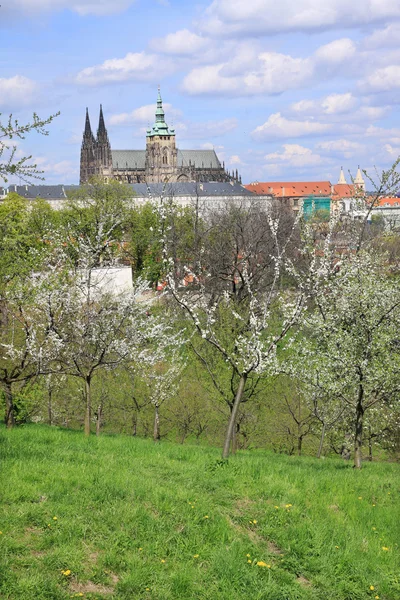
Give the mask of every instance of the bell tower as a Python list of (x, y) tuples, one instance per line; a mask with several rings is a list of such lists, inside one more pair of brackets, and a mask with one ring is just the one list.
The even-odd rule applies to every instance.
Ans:
[(169, 128), (165, 120), (165, 115), (162, 104), (160, 89), (158, 89), (157, 106), (155, 116), (155, 122), (152, 128), (147, 130), (146, 141), (146, 152), (145, 165), (146, 181), (149, 183), (156, 183), (170, 181), (176, 181), (177, 165), (177, 153), (174, 128)]

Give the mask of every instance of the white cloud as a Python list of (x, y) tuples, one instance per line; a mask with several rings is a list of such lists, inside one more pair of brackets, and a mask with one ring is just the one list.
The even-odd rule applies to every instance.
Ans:
[(17, 75), (10, 78), (0, 78), (0, 108), (14, 110), (31, 105), (33, 101), (37, 99), (39, 94), (39, 85), (34, 81), (21, 75)]
[(356, 107), (358, 103), (357, 99), (350, 92), (341, 94), (334, 93), (319, 100), (312, 101), (308, 100), (303, 100), (293, 104), (291, 108), (296, 112), (300, 112), (309, 114), (318, 113), (322, 113), (327, 115), (347, 113)]
[(242, 73), (238, 73), (238, 66), (234, 58), (229, 62), (195, 68), (183, 79), (182, 90), (192, 95), (210, 93), (215, 94), (232, 93), (236, 95), (251, 95), (260, 93), (277, 94), (287, 90), (302, 86), (312, 77), (312, 65), (308, 59), (294, 58), (288, 55), (272, 52), (265, 52), (259, 54), (252, 62), (252, 69), (245, 63), (240, 65)]
[[(156, 104), (148, 104), (150, 105), (145, 105), (138, 108), (129, 113), (121, 113), (112, 115), (108, 120), (108, 123), (113, 126), (136, 124), (143, 124), (153, 123), (155, 119)], [(167, 103), (163, 103), (163, 107), (165, 112), (166, 121), (168, 122), (172, 119), (180, 118), (182, 114), (180, 110), (173, 108), (171, 104)]]
[(75, 161), (64, 160), (55, 162), (46, 157), (37, 157), (32, 160), (37, 164), (39, 170), (44, 171), (43, 176), (46, 180), (42, 184), (77, 183), (79, 176), (79, 164)]
[(313, 0), (282, 0), (278, 3), (274, 0), (249, 0), (245, 2), (241, 0), (214, 0), (207, 10), (204, 17), (199, 24), (200, 29), (212, 35), (220, 36), (239, 35), (247, 36), (295, 31), (318, 31), (330, 29), (361, 28), (368, 24), (390, 19), (400, 18), (400, 4), (395, 0), (340, 0), (319, 1)]
[(319, 62), (323, 62), (325, 65), (328, 64), (334, 65), (339, 64), (353, 57), (356, 51), (356, 47), (353, 41), (348, 38), (343, 38), (331, 42), (318, 48), (315, 54), (315, 59)]
[(394, 147), (390, 144), (385, 144), (383, 148), (384, 148), (385, 152), (389, 155), (392, 160), (396, 160), (400, 155), (400, 146), (396, 147)]
[(319, 165), (325, 161), (319, 154), (315, 154), (310, 148), (295, 144), (283, 144), (283, 152), (277, 152), (268, 154), (264, 157), (268, 165), (273, 165), (279, 163), (285, 163), (286, 166), (297, 167), (310, 167)]
[(229, 118), (219, 121), (195, 122), (185, 122), (177, 123), (175, 127), (177, 133), (181, 139), (198, 139), (213, 138), (222, 136), (237, 128), (237, 118)]
[(337, 140), (330, 140), (321, 142), (316, 145), (316, 148), (325, 152), (329, 154), (341, 155), (347, 158), (360, 155), (361, 153), (365, 152), (365, 148), (362, 144), (344, 139), (339, 139)]
[(143, 52), (129, 53), (123, 58), (119, 58), (109, 59), (100, 65), (88, 67), (79, 72), (75, 79), (76, 83), (86, 85), (93, 85), (134, 80), (143, 81), (153, 81), (172, 73), (174, 67), (172, 63), (166, 59), (161, 60), (159, 56)]
[(377, 69), (364, 79), (360, 81), (360, 87), (363, 91), (372, 92), (385, 92), (400, 88), (400, 65), (390, 65), (383, 68)]
[(109, 15), (115, 13), (122, 12), (134, 3), (134, 0), (43, 0), (12, 0), (11, 2), (2, 4), (2, 20), (8, 17), (13, 18), (20, 16), (34, 17), (42, 13), (47, 13), (56, 12), (64, 9), (68, 9), (83, 16), (91, 14), (101, 16)]
[(330, 129), (330, 125), (312, 121), (297, 121), (283, 117), (280, 112), (271, 115), (264, 124), (257, 127), (252, 133), (252, 137), (256, 140), (261, 141), (265, 141), (278, 138), (293, 138), (305, 136), (319, 135), (322, 134)]
[(371, 35), (364, 39), (362, 45), (368, 49), (389, 48), (393, 47), (397, 48), (399, 43), (400, 31), (400, 23), (392, 23), (383, 29), (379, 29), (374, 31)]
[(183, 29), (174, 33), (169, 34), (163, 38), (158, 38), (154, 39), (150, 42), (150, 46), (154, 51), (174, 55), (182, 55), (182, 56), (194, 54), (204, 49), (208, 43), (204, 38), (192, 32), (187, 29)]
[(233, 155), (229, 157), (228, 164), (233, 165), (242, 165), (244, 164), (239, 155)]

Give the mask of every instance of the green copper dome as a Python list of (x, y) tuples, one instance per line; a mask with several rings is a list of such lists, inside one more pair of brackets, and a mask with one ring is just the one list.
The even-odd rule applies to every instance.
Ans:
[(175, 135), (174, 129), (169, 129), (167, 124), (165, 121), (165, 114), (162, 105), (162, 100), (160, 92), (158, 88), (157, 106), (155, 114), (155, 123), (151, 129), (147, 130), (147, 137), (160, 136), (166, 136)]

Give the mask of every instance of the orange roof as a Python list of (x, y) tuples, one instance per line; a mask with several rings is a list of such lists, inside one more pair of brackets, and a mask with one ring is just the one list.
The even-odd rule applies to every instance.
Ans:
[(334, 192), (332, 196), (334, 200), (335, 199), (350, 197), (354, 197), (356, 194), (355, 190), (355, 186), (351, 184), (336, 184), (332, 187), (334, 188)]
[(389, 206), (399, 206), (400, 208), (400, 198), (396, 197), (389, 197), (385, 198), (381, 198), (377, 200), (374, 204), (374, 206), (378, 206), (382, 207)]
[(331, 185), (329, 181), (317, 181), (315, 182), (271, 182), (253, 183), (243, 186), (248, 190), (260, 195), (265, 194), (272, 194), (277, 197), (306, 197), (311, 195), (328, 196), (331, 194)]

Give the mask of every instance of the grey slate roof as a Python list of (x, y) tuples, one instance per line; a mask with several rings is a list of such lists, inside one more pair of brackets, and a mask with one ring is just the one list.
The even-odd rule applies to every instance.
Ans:
[[(217, 156), (214, 150), (178, 150), (177, 155), (177, 163), (178, 167), (188, 167), (190, 163), (193, 167), (198, 169), (205, 168), (220, 169), (221, 165)], [(146, 150), (112, 150), (112, 156), (113, 168), (117, 169), (145, 169), (145, 164)]]
[(32, 199), (40, 198), (45, 199), (51, 199), (66, 198), (66, 192), (71, 189), (76, 189), (77, 186), (49, 185), (10, 185), (7, 189), (8, 192), (14, 192), (23, 198)]
[(209, 168), (218, 169), (222, 167), (217, 156), (214, 150), (178, 150), (177, 160), (178, 167), (184, 166), (188, 166), (190, 161), (191, 165), (197, 168), (203, 168), (207, 169)]
[(118, 169), (145, 169), (145, 164), (146, 150), (111, 150), (112, 158), (113, 168)]
[[(140, 198), (152, 197), (157, 198), (163, 193), (167, 197), (196, 197), (239, 196), (254, 197), (258, 196), (237, 182), (206, 182), (202, 183), (190, 182), (173, 182), (165, 184), (159, 183), (146, 184), (142, 183), (129, 184), (136, 196)], [(69, 185), (48, 185), (28, 186), (11, 185), (7, 188), (3, 188), (5, 192), (15, 192), (25, 198), (33, 200), (38, 197), (49, 200), (65, 199), (69, 191), (79, 189), (79, 186)]]
[(207, 182), (203, 183), (189, 182), (174, 182), (165, 184), (159, 183), (146, 184), (142, 183), (129, 184), (135, 192), (136, 196), (143, 198), (148, 196), (159, 197), (164, 191), (164, 196), (168, 197), (191, 196), (195, 197), (232, 196), (242, 196), (251, 197), (256, 195), (237, 182)]

